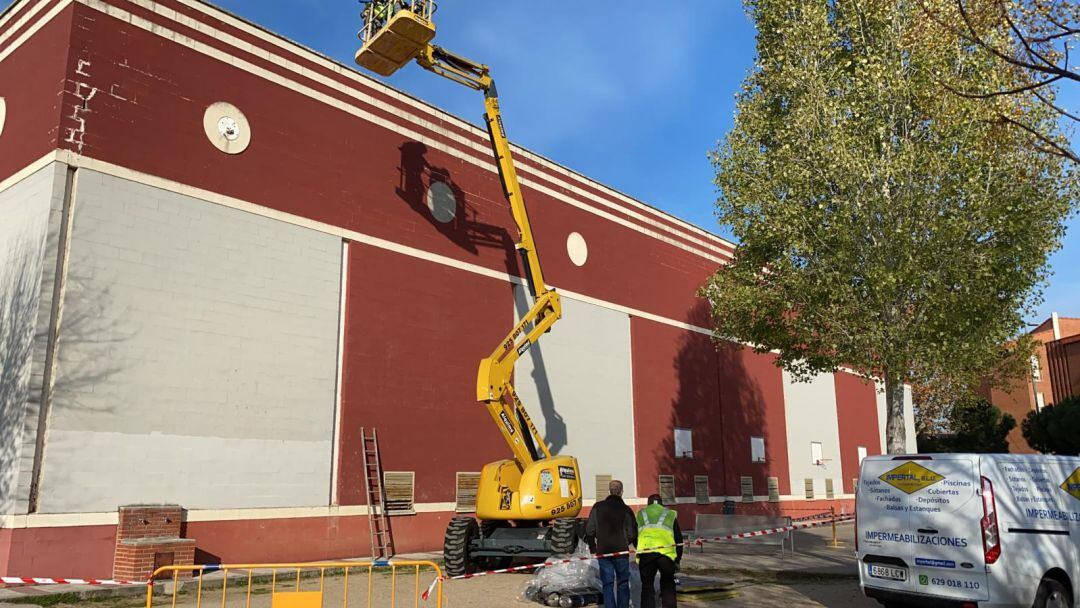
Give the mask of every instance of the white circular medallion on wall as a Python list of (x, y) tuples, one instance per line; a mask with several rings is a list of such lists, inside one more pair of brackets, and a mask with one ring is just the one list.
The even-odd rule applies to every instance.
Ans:
[(6, 120), (6, 102), (4, 98), (0, 96), (0, 135), (4, 134), (3, 133)]
[(240, 154), (247, 149), (251, 141), (251, 127), (245, 115), (235, 106), (226, 102), (216, 102), (207, 107), (204, 116), (204, 130), (211, 143), (222, 152), (229, 154)]
[(449, 223), (455, 219), (457, 211), (457, 203), (456, 196), (452, 188), (444, 182), (433, 180), (429, 186), (426, 195), (426, 204), (435, 220), (441, 223)]
[(583, 236), (577, 232), (573, 232), (568, 236), (566, 245), (568, 255), (573, 264), (580, 267), (586, 264), (588, 257), (588, 246)]

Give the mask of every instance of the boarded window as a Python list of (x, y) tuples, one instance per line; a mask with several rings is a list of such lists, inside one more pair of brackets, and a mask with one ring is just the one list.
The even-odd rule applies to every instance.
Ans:
[(474, 513), (476, 510), (476, 505), (480, 473), (466, 472), (458, 472), (456, 483), (456, 513)]
[(805, 490), (805, 495), (806, 499), (815, 499), (814, 488), (814, 480), (811, 478), (807, 478), (804, 480)]
[(595, 500), (598, 501), (604, 500), (610, 495), (610, 484), (613, 479), (613, 475), (602, 475), (598, 474), (595, 478)]
[(386, 509), (388, 515), (410, 515), (415, 514), (414, 503), (414, 486), (415, 472), (391, 472), (387, 471), (383, 473), (384, 490), (386, 497)]
[(678, 428), (674, 428), (674, 436), (675, 458), (693, 458), (693, 454), (692, 433), (690, 429)]
[(695, 500), (697, 505), (706, 505), (710, 504), (709, 482), (708, 476), (699, 475), (694, 477), (695, 491)]
[(765, 448), (765, 442), (763, 437), (751, 437), (750, 441), (751, 453), (751, 461), (754, 463), (766, 463)]
[(675, 477), (672, 475), (659, 475), (659, 493), (661, 497), (661, 501), (663, 505), (672, 505), (676, 504), (675, 481)]
[(858, 458), (858, 462), (861, 466), (862, 461), (867, 457), (868, 453), (867, 448), (863, 446), (858, 446), (857, 450)]
[(823, 453), (822, 448), (822, 444), (819, 442), (811, 442), (811, 463), (817, 465), (822, 464)]
[(835, 497), (834, 490), (834, 480), (831, 478), (825, 478), (825, 483), (826, 499), (832, 499)]
[(742, 500), (744, 502), (754, 502), (754, 487), (753, 478), (750, 476), (741, 476), (740, 481)]
[(778, 477), (768, 477), (767, 479), (769, 502), (780, 502)]

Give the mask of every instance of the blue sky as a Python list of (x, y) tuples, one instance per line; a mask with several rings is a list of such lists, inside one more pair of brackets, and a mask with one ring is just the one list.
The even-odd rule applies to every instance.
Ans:
[[(437, 17), (439, 44), (455, 52), (490, 64), (498, 85), (508, 131), (514, 141), (626, 193), (698, 225), (726, 236), (713, 217), (713, 172), (706, 155), (732, 126), (735, 94), (754, 57), (754, 31), (738, 0), (676, 3), (623, 0), (616, 2), (539, 2), (523, 0), (442, 0)], [(359, 4), (349, 0), (216, 0), (219, 5), (267, 28), (351, 65), (357, 45)], [(1045, 318), (1053, 309), (1066, 316), (1080, 316), (1080, 219), (1073, 217), (1063, 249), (1052, 258), (1054, 273), (1037, 317)], [(410, 66), (387, 80), (391, 85), (477, 123), (483, 107), (476, 93)], [(1080, 90), (1064, 96), (1073, 108), (1080, 104)]]
[[(652, 205), (719, 234), (730, 236), (714, 219), (715, 186), (707, 154), (733, 125), (734, 95), (754, 60), (754, 30), (738, 0), (676, 3), (639, 0), (540, 3), (524, 0), (441, 0), (437, 17), (439, 45), (490, 65), (497, 82), (508, 131), (513, 141)], [(349, 0), (216, 0), (219, 5), (270, 29), (351, 65), (357, 45), (359, 4)], [(1080, 318), (1080, 216), (1072, 218), (1063, 248), (1050, 259), (1054, 271), (1033, 323), (1048, 317), (1051, 311)], [(433, 75), (413, 65), (386, 79), (391, 85), (479, 124), (482, 105), (476, 93)], [(1071, 108), (1080, 105), (1080, 90), (1062, 95)]]

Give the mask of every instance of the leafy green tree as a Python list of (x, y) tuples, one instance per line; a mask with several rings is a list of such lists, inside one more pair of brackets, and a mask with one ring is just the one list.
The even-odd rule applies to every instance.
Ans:
[(1008, 453), (1008, 435), (1016, 426), (1016, 421), (1011, 415), (1002, 413), (998, 408), (983, 400), (969, 398), (954, 404), (950, 409), (946, 432), (937, 435), (919, 436), (920, 451), (925, 453), (934, 452), (957, 453)]
[(1022, 432), (1031, 447), (1043, 453), (1063, 455), (1080, 455), (1080, 397), (1071, 397), (1057, 404), (1045, 407), (1041, 411), (1029, 413), (1022, 424)]
[(942, 74), (992, 89), (1010, 86), (1015, 74), (997, 69), (997, 62), (983, 47), (927, 30), (924, 10), (913, 0), (745, 0), (757, 28), (757, 59), (738, 96), (736, 124), (712, 156), (719, 193), (717, 215), (740, 241), (735, 256), (705, 286), (719, 334), (779, 353), (779, 363), (800, 378), (849, 366), (883, 379), (887, 405), (887, 442), (890, 453), (904, 452), (903, 385), (992, 365), (1001, 345), (1022, 332), (1024, 317), (1038, 301), (1048, 255), (1058, 247), (1076, 192), (1076, 180), (1065, 160), (1034, 145), (1031, 134), (999, 120), (998, 112), (1020, 117), (1046, 134), (1058, 129), (1054, 113), (1020, 94), (989, 99), (968, 99), (941, 92)]
[(920, 450), (924, 437), (932, 437), (950, 432), (952, 412), (955, 405), (979, 399), (988, 390), (994, 388), (1008, 389), (1031, 375), (1031, 358), (1035, 351), (1037, 344), (1029, 333), (998, 347), (997, 352), (991, 355), (992, 363), (989, 367), (976, 367), (965, 370), (956, 365), (946, 373), (920, 378), (912, 388), (915, 419), (915, 428), (919, 438)]

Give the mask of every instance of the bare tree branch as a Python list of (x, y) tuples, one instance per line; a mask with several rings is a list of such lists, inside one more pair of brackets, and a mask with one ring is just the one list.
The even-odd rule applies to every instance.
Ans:
[(1080, 116), (1071, 113), (1058, 105), (1046, 97), (1039, 91), (1034, 91), (1034, 95), (1041, 101), (1049, 107), (1063, 116), (1072, 120), (1080, 122)]
[(956, 5), (968, 31), (968, 34), (962, 34), (967, 40), (980, 46), (990, 52), (1001, 60), (1016, 66), (1045, 74), (1053, 75), (1080, 82), (1080, 74), (1067, 70), (1045, 59), (1038, 53), (1032, 51), (1029, 42), (1015, 26), (1007, 10), (1003, 11), (1003, 16), (1015, 33), (1020, 42), (1030, 54), (1038, 58), (1044, 63), (1034, 63), (1005, 53), (981, 37), (971, 20), (963, 0), (956, 0)]
[[(1051, 61), (1035, 50), (1025, 34), (1018, 27), (1010, 15), (1008, 8), (1004, 6), (1002, 2), (999, 2), (1002, 15), (1010, 29), (1026, 51), (1028, 56), (1034, 56), (1046, 66), (1056, 67), (1056, 63)], [(964, 0), (956, 0), (961, 3)]]
[(1040, 81), (1029, 85), (1012, 89), (995, 91), (986, 93), (973, 93), (960, 90), (953, 87), (944, 81), (940, 81), (941, 85), (952, 93), (968, 98), (975, 99), (987, 99), (995, 97), (1013, 95), (1030, 91), (1036, 91), (1061, 79), (1060, 75), (1044, 81)]
[(1063, 157), (1075, 163), (1080, 164), (1080, 155), (1078, 155), (1070, 149), (1054, 141), (1037, 130), (1023, 123), (999, 113), (999, 118), (1005, 122), (1013, 125), (1027, 132), (1043, 143), (1047, 147), (1038, 147), (1039, 150)]

